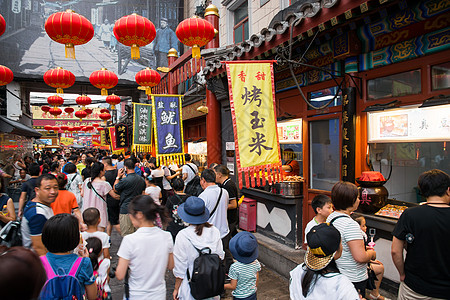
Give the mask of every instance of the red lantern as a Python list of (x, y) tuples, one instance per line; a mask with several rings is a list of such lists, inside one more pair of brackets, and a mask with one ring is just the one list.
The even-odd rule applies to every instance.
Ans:
[(60, 129), (60, 127), (56, 126), (54, 126), (53, 129), (53, 131), (58, 132)]
[(62, 114), (62, 110), (60, 108), (56, 107), (52, 107), (49, 111), (49, 113), (55, 117), (56, 118), (60, 115)]
[(74, 108), (70, 107), (66, 107), (64, 110), (67, 114), (71, 115), (74, 111)]
[(54, 107), (60, 106), (64, 103), (64, 99), (62, 97), (55, 95), (47, 98), (47, 100), (48, 104)]
[(75, 131), (75, 127), (71, 126), (69, 126), (67, 130), (70, 132), (71, 132)]
[(66, 131), (68, 130), (69, 126), (65, 125), (61, 125), (63, 126), (60, 126), (61, 130)]
[(60, 67), (57, 67), (57, 68), (49, 70), (44, 74), (44, 80), (46, 84), (57, 89), (56, 92), (58, 94), (62, 94), (64, 88), (68, 88), (72, 86), (75, 82), (75, 77), (73, 73)]
[(44, 128), (45, 130), (49, 131), (53, 130), (53, 126), (49, 125), (45, 125)]
[(101, 120), (102, 119), (104, 121), (105, 125), (110, 118), (111, 120), (111, 115), (109, 113), (103, 112), (105, 113), (101, 113), (99, 116)]
[(48, 106), (42, 106), (41, 109), (46, 115), (47, 113), (48, 111), (49, 113), (50, 107)]
[(0, 15), (0, 36), (5, 32), (6, 28), (6, 24), (5, 20), (1, 14)]
[(82, 128), (81, 126), (81, 131), (86, 132), (88, 131), (88, 128), (84, 126)]
[(159, 73), (149, 68), (147, 68), (140, 71), (135, 75), (135, 79), (137, 83), (141, 86), (145, 87), (147, 95), (151, 94), (151, 87), (157, 86), (160, 83), (161, 77)]
[(104, 108), (100, 110), (100, 113), (109, 113), (109, 110), (105, 108)]
[(7, 67), (0, 65), (0, 86), (6, 85), (10, 83), (13, 80), (14, 76), (12, 71)]
[(91, 98), (85, 95), (81, 95), (76, 98), (76, 102), (77, 104), (82, 106), (83, 110), (84, 108), (84, 106), (91, 104), (92, 101)]
[(84, 111), (88, 114), (86, 115), (91, 115), (93, 111), (92, 109), (88, 108), (84, 109)]
[(103, 131), (105, 129), (102, 127), (98, 127), (97, 130), (99, 132)]
[(193, 47), (192, 50), (192, 57), (198, 59), (200, 58), (200, 47), (205, 45), (214, 38), (215, 33), (214, 30), (214, 26), (209, 22), (205, 20), (198, 17), (193, 17), (183, 21), (177, 26), (176, 30), (176, 34), (181, 43), (187, 46)]
[(94, 127), (91, 125), (85, 127), (89, 130), (87, 131), (90, 131), (94, 130)]
[(113, 94), (106, 97), (106, 103), (110, 104), (111, 105), (111, 109), (113, 110), (115, 109), (115, 105), (117, 105), (121, 102), (121, 98), (120, 97)]
[(74, 127), (74, 131), (80, 131), (81, 130), (81, 126), (74, 126), (73, 129)]
[(75, 117), (79, 118), (80, 120), (80, 121), (87, 116), (87, 113), (83, 110), (79, 110), (81, 111), (76, 111), (75, 113)]
[(102, 70), (95, 71), (91, 74), (89, 79), (92, 85), (96, 87), (101, 89), (101, 95), (103, 96), (107, 96), (108, 94), (107, 89), (110, 89), (117, 85), (118, 81), (118, 78), (116, 74), (111, 71), (110, 71), (105, 68), (100, 69)]
[(56, 42), (63, 44), (65, 44), (65, 54), (66, 58), (71, 58), (75, 59), (75, 52), (74, 45), (81, 45), (86, 43), (91, 40), (94, 34), (94, 30), (92, 25), (89, 20), (71, 10), (66, 10), (68, 11), (54, 13), (45, 21), (45, 29), (50, 38)]
[(96, 128), (98, 128), (100, 125), (97, 123), (93, 123), (92, 126)]
[(113, 31), (116, 38), (119, 42), (127, 46), (131, 46), (131, 59), (140, 59), (139, 47), (145, 46), (153, 41), (156, 35), (156, 30), (154, 25), (151, 21), (146, 18), (133, 13), (133, 14), (123, 17), (116, 21)]

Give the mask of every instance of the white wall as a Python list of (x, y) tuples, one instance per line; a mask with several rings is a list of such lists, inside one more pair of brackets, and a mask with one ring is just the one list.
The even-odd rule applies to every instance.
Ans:
[[(19, 121), (19, 119), (22, 115), (21, 105), (20, 94), (20, 84), (14, 81), (11, 82), (11, 83), (7, 85), (7, 90), (10, 91), (6, 93), (7, 105), (7, 118), (8, 118), (15, 121)], [(12, 92), (15, 95), (11, 95)], [(17, 97), (13, 96), (16, 95)]]

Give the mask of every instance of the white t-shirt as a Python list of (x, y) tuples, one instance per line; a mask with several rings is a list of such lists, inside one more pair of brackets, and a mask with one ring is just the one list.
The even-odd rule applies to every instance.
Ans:
[(164, 173), (163, 182), (163, 188), (166, 190), (171, 190), (172, 188), (171, 184), (170, 183), (166, 177), (171, 175), (171, 173), (168, 167), (164, 166), (162, 166), (162, 169)]
[(160, 198), (161, 188), (158, 186), (150, 186), (145, 189), (145, 194), (150, 195), (156, 204), (160, 205)]
[(221, 189), (222, 191), (222, 195), (220, 201), (214, 214), (210, 215), (208, 222), (212, 224), (219, 229), (221, 234), (221, 238), (224, 238), (229, 232), (227, 217), (227, 212), (229, 200), (229, 195), (227, 191), (223, 188), (221, 188), (217, 185), (213, 185), (207, 187), (199, 196), (204, 202), (210, 213), (211, 213), (216, 205)]
[(305, 299), (302, 293), (302, 279), (306, 271), (302, 268), (306, 268), (303, 264), (298, 266), (290, 272), (290, 300), (302, 300), (306, 299), (313, 300), (321, 300), (325, 299), (330, 300), (360, 300), (359, 296), (354, 286), (347, 277), (339, 273), (329, 273), (321, 276), (319, 275), (312, 290), (310, 289), (309, 293)]
[[(84, 231), (85, 232), (81, 232), (82, 238), (86, 241), (88, 238), (93, 237), (97, 237), (102, 243), (102, 249), (109, 248), (110, 248), (110, 238), (107, 233), (99, 231), (97, 231), (92, 233)], [(103, 252), (102, 250), (100, 257), (99, 255), (99, 260), (103, 259), (104, 257)], [(106, 258), (109, 259), (109, 258), (110, 257)]]
[[(182, 166), (182, 174), (187, 174), (187, 177), (185, 181), (185, 185), (191, 181), (195, 176), (198, 172), (198, 170), (197, 166), (193, 163), (188, 163), (189, 165), (188, 167), (187, 164)], [(191, 170), (193, 169), (195, 172), (195, 173)], [(192, 168), (192, 169), (189, 167), (190, 165)]]
[[(188, 268), (190, 274), (192, 274), (194, 261), (199, 255), (197, 251), (194, 247), (201, 249), (208, 246), (211, 250), (211, 253), (219, 255), (222, 260), (225, 254), (223, 248), (219, 230), (213, 226), (209, 228), (203, 228), (202, 236), (198, 236), (195, 232), (195, 225), (190, 226), (181, 230), (176, 237), (174, 249), (174, 253), (175, 267), (173, 271), (174, 276), (183, 279), (179, 291), (178, 299), (187, 300), (195, 300), (191, 294), (186, 272)], [(220, 296), (217, 296), (212, 299), (220, 299)]]
[(108, 270), (110, 266), (110, 259), (106, 258), (104, 259), (99, 259), (100, 264), (97, 271), (98, 272), (98, 276), (96, 280), (97, 286), (102, 285), (103, 285), (103, 291), (107, 292), (111, 292), (111, 289), (108, 283)]
[(171, 234), (156, 227), (141, 227), (135, 232), (124, 237), (118, 251), (118, 256), (129, 261), (130, 275), (129, 279), (130, 295), (130, 299), (145, 299), (166, 300), (166, 290), (165, 275), (168, 263), (169, 254), (173, 252), (173, 242)]
[(349, 278), (351, 282), (359, 282), (364, 280), (368, 278), (367, 269), (367, 263), (360, 263), (356, 262), (351, 253), (349, 247), (347, 243), (353, 240), (363, 240), (363, 237), (361, 233), (361, 229), (358, 223), (345, 214), (337, 212), (332, 212), (328, 217), (326, 221), (329, 222), (334, 218), (343, 214), (346, 217), (341, 217), (335, 220), (332, 225), (340, 232), (341, 236), (341, 242), (343, 247), (343, 251), (341, 257), (336, 261), (338, 268), (341, 273)]
[(320, 224), (316, 221), (315, 217), (309, 222), (308, 222), (305, 228), (304, 239), (304, 243), (308, 244), (307, 243), (307, 239), (306, 235), (308, 234), (311, 229), (312, 228), (317, 225), (318, 225)]

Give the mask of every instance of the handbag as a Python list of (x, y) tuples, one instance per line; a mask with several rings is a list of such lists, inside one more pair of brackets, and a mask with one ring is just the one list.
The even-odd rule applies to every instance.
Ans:
[(372, 290), (376, 289), (375, 281), (377, 281), (378, 280), (374, 271), (372, 268), (370, 262), (367, 267), (368, 277), (367, 284), (366, 288), (370, 290)]
[(0, 234), (0, 245), (3, 245), (8, 247), (21, 246), (22, 246), (22, 242), (21, 225), (19, 221), (10, 221), (1, 229)]

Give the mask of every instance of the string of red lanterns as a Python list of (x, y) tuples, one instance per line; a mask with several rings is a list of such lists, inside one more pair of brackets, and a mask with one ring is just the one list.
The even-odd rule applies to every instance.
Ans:
[(64, 103), (64, 99), (62, 97), (55, 95), (51, 96), (50, 95), (47, 99), (48, 104), (51, 106), (56, 107), (60, 106)]
[(79, 118), (80, 120), (80, 121), (87, 116), (87, 114), (84, 110), (80, 110), (75, 112), (75, 117)]

